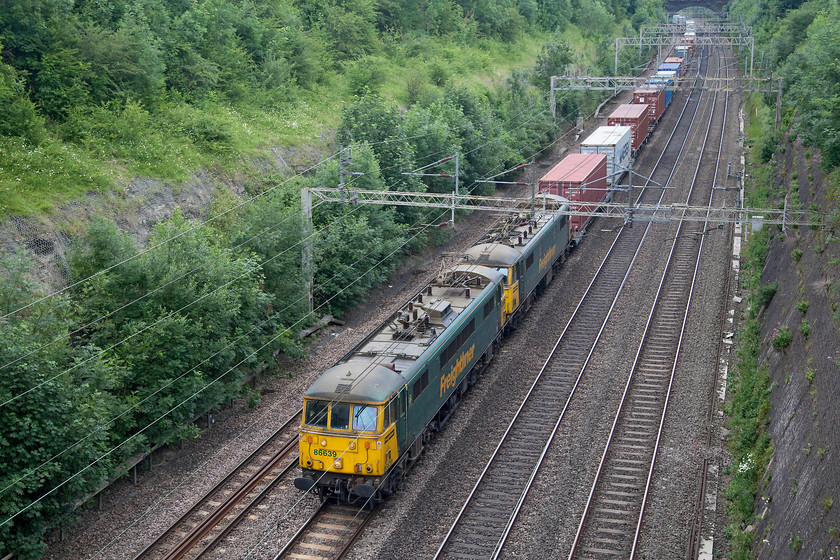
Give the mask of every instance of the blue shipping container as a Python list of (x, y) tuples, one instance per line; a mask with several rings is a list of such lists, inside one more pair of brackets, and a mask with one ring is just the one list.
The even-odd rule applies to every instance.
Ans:
[[(660, 71), (656, 73), (647, 81), (646, 85), (662, 87), (667, 86), (673, 86), (676, 74), (674, 71)], [(665, 107), (668, 107), (671, 103), (673, 91), (665, 88), (664, 95), (664, 99)]]

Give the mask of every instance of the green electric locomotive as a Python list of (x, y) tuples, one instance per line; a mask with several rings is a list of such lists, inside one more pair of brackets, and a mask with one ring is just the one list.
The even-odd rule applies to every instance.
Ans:
[(346, 503), (374, 503), (393, 492), (419, 456), (429, 438), (444, 426), (464, 394), (493, 357), (506, 330), (514, 327), (535, 296), (546, 286), (569, 246), (568, 201), (558, 196), (540, 195), (540, 209), (503, 218), (452, 267), (444, 271), (310, 386), (304, 396), (304, 409), (299, 438), (299, 461), (302, 473), (295, 481), (295, 487)]

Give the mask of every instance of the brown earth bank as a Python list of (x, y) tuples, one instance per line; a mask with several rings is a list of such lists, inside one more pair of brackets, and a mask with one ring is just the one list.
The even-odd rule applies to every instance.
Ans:
[[(772, 387), (769, 431), (774, 447), (774, 455), (760, 485), (756, 502), (755, 550), (759, 560), (804, 559), (840, 559), (840, 503), (840, 453), (840, 409), (836, 401), (840, 374), (840, 339), (837, 332), (838, 305), (840, 290), (840, 247), (832, 233), (803, 227), (787, 227), (782, 231), (775, 229), (761, 283), (779, 283), (775, 295), (762, 314), (760, 363), (768, 368)], [(818, 154), (805, 147), (791, 134), (776, 155), (778, 166), (776, 185), (782, 193), (789, 192), (788, 205), (792, 204), (797, 192), (803, 209), (826, 208), (825, 175), (820, 171)], [(777, 352), (771, 344), (772, 338), (785, 327), (791, 330), (793, 340), (786, 349)]]

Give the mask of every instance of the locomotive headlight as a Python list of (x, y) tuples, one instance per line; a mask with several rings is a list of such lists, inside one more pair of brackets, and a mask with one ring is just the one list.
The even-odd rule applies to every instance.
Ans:
[(355, 440), (350, 442), (348, 448), (351, 450), (355, 450), (357, 446)]
[(307, 467), (311, 467), (312, 465), (312, 461), (311, 459), (307, 459), (305, 462), (305, 463)]
[(338, 459), (334, 461), (334, 467), (337, 469), (341, 469), (343, 465), (343, 463), (342, 459)]
[(327, 440), (322, 438), (320, 441), (320, 445), (323, 447), (326, 447), (327, 445)]
[(365, 470), (369, 473), (373, 472), (371, 471), (373, 470), (371, 465), (367, 465), (365, 468)]

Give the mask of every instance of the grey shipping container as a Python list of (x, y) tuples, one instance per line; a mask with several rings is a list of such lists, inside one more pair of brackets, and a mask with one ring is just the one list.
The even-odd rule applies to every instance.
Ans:
[(580, 154), (603, 154), (607, 156), (607, 184), (611, 186), (616, 185), (623, 176), (623, 169), (627, 169), (630, 165), (632, 130), (630, 126), (602, 126), (597, 129), (580, 144)]

